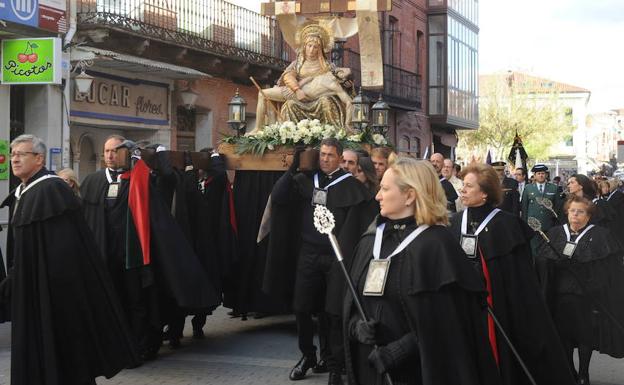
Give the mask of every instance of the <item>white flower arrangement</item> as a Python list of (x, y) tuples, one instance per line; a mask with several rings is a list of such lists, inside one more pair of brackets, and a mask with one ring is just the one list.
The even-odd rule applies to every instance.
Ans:
[(347, 135), (346, 131), (329, 124), (323, 124), (317, 119), (310, 120), (305, 119), (296, 123), (291, 121), (276, 123), (267, 126), (251, 135), (236, 137), (227, 137), (223, 140), (230, 143), (237, 144), (239, 153), (246, 153), (250, 152), (259, 155), (263, 154), (267, 150), (273, 150), (278, 146), (296, 146), (300, 145), (311, 146), (317, 146), (324, 138), (335, 138), (349, 145), (349, 143), (358, 144), (365, 143), (373, 145), (385, 145), (388, 143), (384, 136), (376, 133), (374, 135), (366, 130), (355, 134)]

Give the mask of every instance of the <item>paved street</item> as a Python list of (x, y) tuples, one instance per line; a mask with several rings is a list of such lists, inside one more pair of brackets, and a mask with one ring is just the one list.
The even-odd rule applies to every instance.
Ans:
[[(225, 309), (219, 309), (209, 320), (205, 328), (206, 339), (197, 341), (187, 337), (182, 340), (183, 347), (175, 351), (164, 345), (159, 359), (134, 370), (127, 370), (110, 380), (98, 379), (98, 385), (202, 385), (206, 384), (217, 385), (293, 384), (288, 378), (289, 370), (299, 356), (296, 346), (296, 331), (293, 316), (280, 316), (258, 320), (250, 319), (244, 322), (239, 319), (229, 319)], [(591, 379), (593, 385), (624, 385), (624, 361), (616, 360), (604, 355), (595, 355), (591, 366)], [(9, 385), (10, 349), (9, 326), (2, 324), (0, 328), (0, 385)], [(311, 385), (326, 384), (327, 374), (310, 374), (308, 379), (301, 381), (296, 385)], [(190, 323), (186, 325), (185, 336), (191, 335)]]

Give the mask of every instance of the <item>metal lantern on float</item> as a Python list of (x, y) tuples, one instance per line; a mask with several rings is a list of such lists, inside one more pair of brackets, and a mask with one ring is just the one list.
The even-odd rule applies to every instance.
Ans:
[(382, 99), (381, 93), (376, 103), (372, 107), (372, 125), (375, 132), (385, 136), (389, 125), (388, 122), (388, 116), (390, 108), (388, 104)]
[(359, 130), (362, 130), (368, 126), (369, 122), (369, 118), (370, 100), (366, 96), (362, 94), (361, 87), (358, 95), (352, 100), (353, 111), (351, 119), (351, 124)]
[(236, 131), (238, 135), (245, 132), (246, 128), (246, 106), (247, 104), (243, 98), (239, 94), (239, 90), (237, 89), (235, 94), (228, 104), (228, 123), (232, 129)]

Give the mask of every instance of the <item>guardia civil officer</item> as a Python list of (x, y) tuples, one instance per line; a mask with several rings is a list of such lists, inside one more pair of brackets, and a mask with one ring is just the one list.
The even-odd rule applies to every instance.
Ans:
[[(526, 186), (523, 191), (522, 204), (522, 218), (526, 221), (530, 218), (536, 218), (541, 224), (541, 230), (546, 231), (551, 227), (559, 223), (558, 217), (561, 206), (560, 197), (557, 186), (546, 181), (546, 174), (548, 167), (542, 164), (537, 164), (530, 170), (533, 172), (535, 182)], [(552, 210), (547, 207), (552, 207)]]

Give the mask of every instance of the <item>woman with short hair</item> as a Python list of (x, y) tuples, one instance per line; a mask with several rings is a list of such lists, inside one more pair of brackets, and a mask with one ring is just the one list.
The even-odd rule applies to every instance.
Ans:
[[(624, 320), (622, 305), (624, 289), (624, 273), (621, 261), (622, 249), (605, 228), (591, 224), (591, 219), (596, 210), (596, 206), (584, 196), (572, 195), (565, 204), (568, 224), (554, 227), (548, 231), (548, 237), (554, 250), (544, 243), (539, 247), (536, 260), (545, 296), (563, 344), (569, 366), (578, 378), (578, 384), (589, 385), (589, 367), (592, 351), (596, 350), (617, 357), (624, 357), (624, 335), (606, 315), (603, 310), (609, 311), (622, 325)], [(578, 349), (579, 364), (577, 373), (574, 367), (573, 354), (575, 348)]]
[(388, 373), (395, 384), (457, 385), (499, 384), (499, 375), (487, 341), (485, 324), (484, 287), (445, 226), (447, 222), (446, 197), (433, 168), (429, 162), (399, 156), (385, 172), (376, 198), (380, 204), (380, 215), (362, 237), (355, 251), (350, 271), (357, 293), (363, 293), (361, 299), (362, 305), (369, 318), (368, 323), (361, 318), (351, 294), (346, 295), (343, 317), (345, 324), (345, 354), (348, 379), (350, 384), (383, 384), (382, 373)]
[[(466, 258), (486, 285), (488, 292), (488, 304), (535, 380), (539, 384), (573, 384), (574, 380), (565, 360), (564, 352), (542, 296), (533, 267), (530, 241), (534, 232), (518, 217), (495, 207), (503, 200), (501, 186), (496, 171), (488, 164), (471, 164), (463, 169), (463, 187), (461, 191), (461, 199), (466, 209), (454, 215), (451, 220), (451, 231), (466, 253), (460, 258)], [(493, 316), (487, 315), (487, 327), (490, 346), (499, 366), (503, 384), (530, 384), (528, 377), (523, 371), (507, 342), (497, 328)]]
[(63, 179), (71, 188), (74, 193), (77, 197), (80, 197), (80, 185), (73, 169), (69, 168), (65, 168), (57, 172), (57, 175)]

